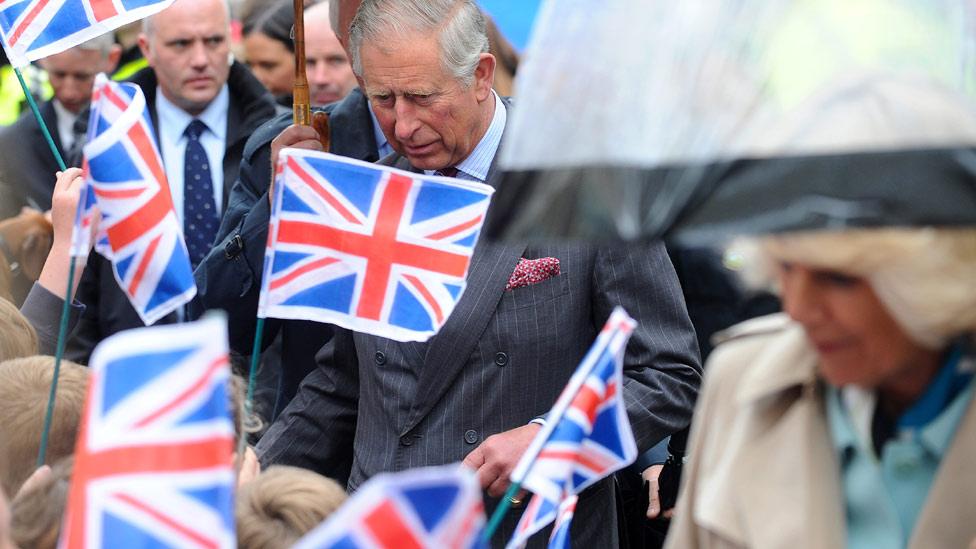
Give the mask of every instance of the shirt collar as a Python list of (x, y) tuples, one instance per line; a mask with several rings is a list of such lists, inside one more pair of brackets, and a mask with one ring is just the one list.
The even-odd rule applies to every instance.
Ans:
[(378, 157), (383, 158), (394, 151), (393, 150), (388, 141), (370, 105), (369, 104), (367, 109), (368, 111), (372, 122), (374, 137), (377, 145)]
[[(861, 446), (870, 447), (871, 433), (871, 421), (876, 405), (875, 393), (854, 387), (846, 387), (839, 390), (828, 386), (827, 395), (828, 418), (833, 445), (842, 462), (850, 452)], [(961, 376), (962, 387), (948, 400), (935, 416), (916, 428), (918, 442), (929, 452), (940, 460), (945, 455), (954, 437), (956, 429), (972, 398), (976, 385), (971, 372), (973, 365), (973, 357), (950, 356), (943, 369)], [(936, 378), (925, 393), (940, 392)], [(910, 436), (911, 429), (901, 427), (899, 436)], [(924, 394), (920, 401), (925, 399)]]
[[(470, 155), (461, 162), (455, 166), (459, 171), (482, 182), (487, 181), (488, 175), (499, 146), (507, 121), (507, 114), (505, 106), (498, 95), (492, 90), (495, 103), (493, 118), (486, 132)], [(435, 170), (424, 170), (428, 175), (433, 174)]]
[(166, 98), (161, 89), (157, 88), (156, 95), (156, 107), (160, 128), (158, 128), (161, 137), (172, 143), (178, 142), (182, 137), (188, 125), (195, 119), (201, 120), (214, 135), (222, 141), (226, 139), (227, 125), (227, 116), (229, 105), (229, 87), (225, 84), (217, 95), (199, 116), (192, 116)]

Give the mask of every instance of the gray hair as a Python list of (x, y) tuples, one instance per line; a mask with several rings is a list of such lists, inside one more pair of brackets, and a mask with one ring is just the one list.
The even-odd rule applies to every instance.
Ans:
[(112, 49), (116, 44), (115, 40), (112, 33), (108, 32), (91, 39), (76, 46), (78, 50), (91, 51), (97, 51), (101, 54), (103, 58), (108, 56)]
[(329, 3), (329, 17), (330, 25), (334, 33), (338, 36), (340, 35), (339, 30), (339, 12), (340, 4), (342, 0), (335, 0), (330, 2)]
[(350, 39), (353, 69), (358, 76), (363, 77), (360, 49), (365, 42), (387, 37), (391, 34), (402, 36), (409, 33), (436, 34), (441, 50), (441, 58), (444, 68), (466, 87), (474, 82), (474, 74), (482, 53), (487, 53), (489, 49), (485, 17), (473, 0), (364, 0), (351, 24)]

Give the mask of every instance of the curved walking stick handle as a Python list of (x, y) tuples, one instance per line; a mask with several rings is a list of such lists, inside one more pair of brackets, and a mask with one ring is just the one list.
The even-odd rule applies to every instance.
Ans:
[(295, 81), (293, 87), (293, 124), (312, 126), (310, 97), (306, 69), (304, 20), (304, 5), (303, 0), (294, 0), (294, 21), (293, 34), (295, 54)]

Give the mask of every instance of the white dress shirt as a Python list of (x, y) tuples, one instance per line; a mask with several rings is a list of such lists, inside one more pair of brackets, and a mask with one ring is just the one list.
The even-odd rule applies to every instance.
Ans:
[(155, 103), (159, 127), (160, 147), (176, 215), (183, 224), (184, 188), (184, 163), (185, 151), (188, 141), (185, 131), (188, 125), (195, 119), (199, 119), (207, 126), (207, 130), (201, 136), (200, 141), (208, 157), (216, 207), (219, 215), (222, 210), (223, 194), (223, 160), (226, 149), (226, 138), (229, 101), (229, 87), (225, 84), (216, 97), (199, 116), (194, 117), (171, 102), (164, 96), (161, 89), (157, 88)]
[[(78, 115), (71, 112), (62, 105), (57, 99), (53, 99), (52, 104), (56, 113), (57, 127), (58, 134), (63, 151), (66, 153), (72, 148), (75, 138), (73, 127)], [(64, 161), (70, 161), (66, 157)]]

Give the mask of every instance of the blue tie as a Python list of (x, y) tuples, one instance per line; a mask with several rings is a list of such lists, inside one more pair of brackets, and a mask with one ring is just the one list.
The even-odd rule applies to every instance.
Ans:
[(193, 120), (186, 129), (185, 134), (188, 139), (184, 161), (184, 233), (191, 263), (194, 268), (200, 263), (209, 251), (216, 236), (219, 224), (219, 217), (216, 206), (210, 168), (206, 152), (200, 141), (201, 134), (208, 128), (201, 120)]

